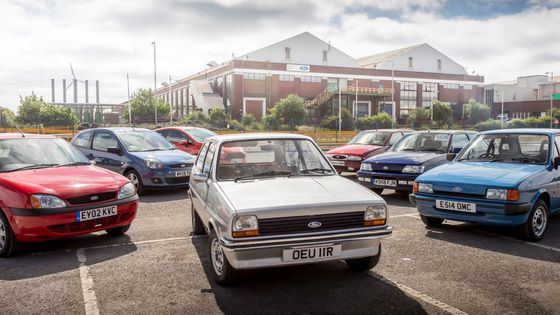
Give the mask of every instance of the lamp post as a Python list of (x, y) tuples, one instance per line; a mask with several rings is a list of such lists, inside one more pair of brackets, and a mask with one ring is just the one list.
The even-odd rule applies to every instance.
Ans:
[[(392, 112), (392, 116), (395, 117), (395, 121), (396, 119), (396, 107), (394, 101), (394, 59), (391, 59), (392, 66), (391, 71), (391, 77), (392, 75), (391, 82), (391, 100)], [(393, 120), (391, 120), (391, 129), (393, 129)]]
[[(154, 69), (154, 96), (157, 88), (157, 84), (156, 65), (156, 42), (154, 41), (150, 43), (153, 45), (153, 55), (154, 61), (153, 59)], [(157, 117), (157, 104), (154, 109), (155, 126), (157, 127), (158, 120)]]
[(505, 121), (504, 112), (504, 91), (502, 88), (501, 93), (501, 129), (505, 128), (504, 127), (504, 119)]
[(554, 78), (552, 70), (551, 72), (547, 72), (544, 74), (550, 74), (551, 78), (551, 84), (552, 84), (550, 92), (550, 116), (551, 114), (550, 128), (552, 128), (553, 124), (553, 96), (555, 92), (555, 85)]
[(170, 124), (172, 124), (173, 120), (173, 99), (172, 90), (171, 86), (173, 81), (175, 82), (179, 82), (178, 81), (171, 78), (171, 75), (169, 75), (169, 79), (168, 82), (162, 82), (161, 85), (165, 87), (168, 87), (169, 95), (169, 99), (168, 97), (170, 109)]

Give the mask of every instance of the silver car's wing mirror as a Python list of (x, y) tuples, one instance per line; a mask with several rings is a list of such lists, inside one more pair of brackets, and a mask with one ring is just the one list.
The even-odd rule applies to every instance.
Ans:
[(208, 180), (208, 174), (202, 173), (193, 173), (192, 176), (194, 181), (204, 181)]

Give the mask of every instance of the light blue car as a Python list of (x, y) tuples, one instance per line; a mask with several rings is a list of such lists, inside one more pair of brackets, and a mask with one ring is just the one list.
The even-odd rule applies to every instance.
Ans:
[(560, 130), (548, 129), (510, 129), (485, 132), (480, 134), (456, 156), (449, 153), (448, 157), (452, 162), (433, 169), (419, 176), (414, 183), (413, 192), (409, 198), (417, 208), (424, 223), (428, 226), (440, 226), (445, 219), (482, 224), (510, 226), (518, 226), (523, 237), (531, 241), (540, 241), (545, 233), (549, 216), (560, 213)]
[(96, 165), (116, 172), (128, 177), (135, 187), (138, 194), (143, 194), (146, 189), (179, 188), (187, 188), (190, 174), (194, 160), (193, 156), (177, 149), (159, 134), (149, 129), (137, 128), (98, 128), (80, 131), (70, 142), (89, 159), (95, 161)]

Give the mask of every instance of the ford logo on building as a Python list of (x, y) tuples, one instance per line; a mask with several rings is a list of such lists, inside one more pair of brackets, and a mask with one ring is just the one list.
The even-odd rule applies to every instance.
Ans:
[(308, 66), (301, 66), (298, 68), (302, 71), (309, 71), (310, 69), (310, 67)]
[(454, 186), (452, 190), (455, 192), (462, 192), (463, 190), (461, 187), (457, 186), (455, 188)]
[(313, 222), (309, 222), (308, 225), (309, 228), (318, 228), (322, 226), (322, 223), (318, 221), (311, 221)]

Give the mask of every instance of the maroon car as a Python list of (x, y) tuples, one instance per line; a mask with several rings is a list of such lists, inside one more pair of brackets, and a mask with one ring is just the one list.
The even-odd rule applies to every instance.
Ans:
[(326, 154), (329, 159), (338, 172), (349, 171), (359, 171), (362, 161), (372, 156), (382, 153), (386, 151), (403, 137), (403, 135), (410, 132), (409, 130), (366, 130), (357, 135), (348, 143), (346, 145), (329, 150)]

